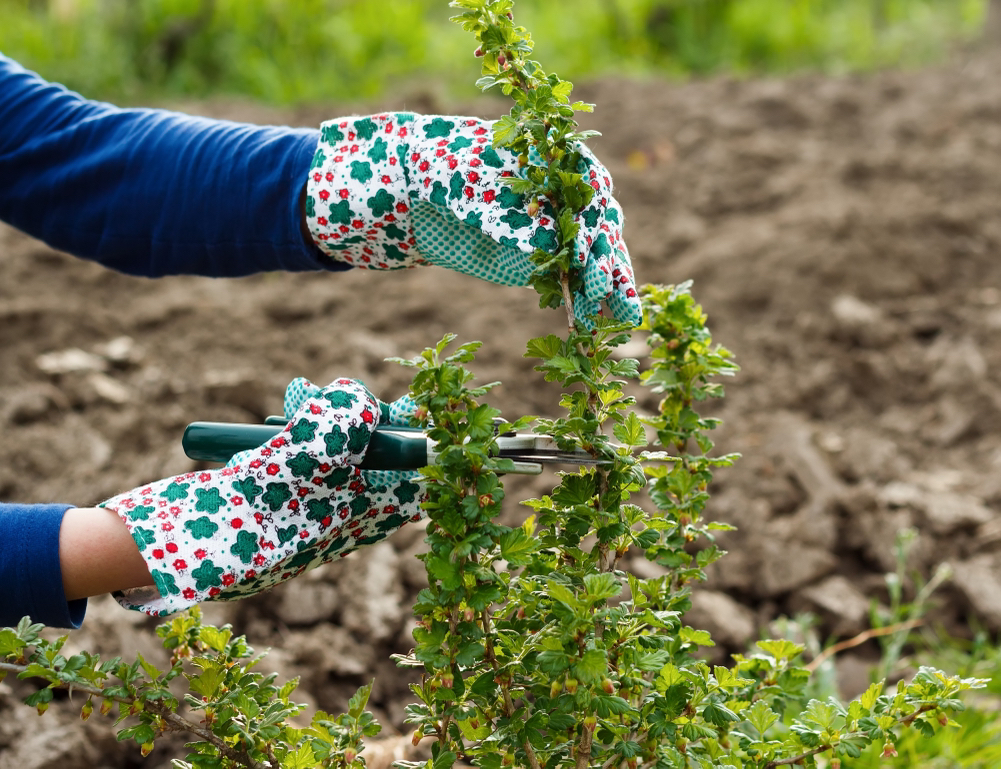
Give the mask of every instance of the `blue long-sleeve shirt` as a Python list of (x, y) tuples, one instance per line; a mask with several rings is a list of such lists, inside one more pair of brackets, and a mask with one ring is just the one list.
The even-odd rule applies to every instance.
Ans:
[[(228, 278), (264, 271), (344, 270), (348, 265), (327, 259), (301, 234), (299, 200), (319, 137), (316, 130), (256, 126), (189, 116), (163, 110), (125, 109), (85, 99), (32, 73), (0, 53), (0, 219), (53, 246), (128, 274), (151, 277), (183, 273)], [(86, 601), (66, 602), (58, 556), (58, 530), (68, 505), (0, 505), (0, 625), (14, 624), (25, 614), (50, 626), (78, 627), (85, 612)]]

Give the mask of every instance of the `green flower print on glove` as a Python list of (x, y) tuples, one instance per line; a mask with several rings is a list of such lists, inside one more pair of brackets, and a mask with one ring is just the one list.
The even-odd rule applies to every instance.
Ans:
[(242, 453), (223, 468), (165, 479), (125, 493), (101, 504), (117, 513), (127, 525), (153, 577), (155, 587), (130, 590), (115, 596), (123, 606), (155, 615), (171, 614), (205, 600), (232, 600), (251, 595), (381, 539), (405, 523), (421, 519), (422, 490), (412, 477), (366, 473), (359, 469), (372, 433), (390, 407), (377, 401), (359, 382), (341, 378), (323, 389), (299, 379), (288, 388), (295, 403), (285, 430), (258, 448)]
[[(307, 185), (307, 222), (314, 241), (333, 259), (368, 269), (398, 269), (424, 264), (438, 265), (502, 285), (527, 285), (534, 268), (529, 257), (538, 248), (552, 252), (557, 246), (554, 216), (548, 201), (530, 215), (528, 201), (511, 191), (504, 180), (520, 172), (517, 156), (508, 150), (492, 148), (492, 123), (469, 117), (420, 116), (410, 113), (393, 113), (325, 122)], [(636, 326), (641, 320), (641, 311), (629, 257), (622, 235), (623, 213), (612, 195), (611, 175), (584, 145), (580, 145), (580, 169), (596, 192), (590, 204), (576, 216), (580, 226), (576, 246), (584, 286), (574, 302), (578, 317), (590, 326), (589, 317), (600, 312), (603, 300), (615, 318)]]

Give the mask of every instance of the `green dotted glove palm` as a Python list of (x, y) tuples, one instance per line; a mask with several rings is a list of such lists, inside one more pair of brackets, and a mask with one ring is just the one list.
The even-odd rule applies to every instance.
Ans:
[[(546, 201), (533, 216), (524, 197), (513, 193), (503, 180), (521, 172), (516, 154), (492, 147), (492, 123), (474, 118), (430, 116), (396, 113), (325, 122), (307, 186), (306, 219), (315, 242), (332, 258), (369, 269), (396, 269), (431, 263), (503, 285), (526, 285), (534, 269), (530, 257), (537, 247), (551, 252), (558, 246), (553, 211)], [(577, 252), (584, 286), (574, 305), (581, 320), (599, 312), (603, 300), (617, 319), (635, 325), (641, 321), (641, 311), (627, 249), (622, 237), (623, 213), (612, 195), (611, 176), (587, 148), (581, 145), (581, 168), (596, 193), (590, 204), (578, 216)]]
[(259, 448), (244, 453), (223, 468), (168, 478), (114, 497), (101, 505), (118, 513), (127, 526), (153, 576), (155, 589), (140, 588), (115, 595), (122, 605), (154, 615), (173, 613), (205, 600), (230, 600), (249, 596), (383, 538), (407, 522), (420, 520), (423, 493), (415, 474), (371, 473), (358, 469), (378, 422), (389, 417), (390, 407), (380, 403), (360, 383), (343, 378), (322, 389), (298, 379), (290, 385), (287, 403), (297, 403), (285, 430)]

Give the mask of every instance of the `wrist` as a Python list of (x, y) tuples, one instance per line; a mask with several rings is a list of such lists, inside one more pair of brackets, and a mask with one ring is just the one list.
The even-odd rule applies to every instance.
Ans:
[(115, 512), (101, 508), (73, 508), (65, 512), (59, 534), (59, 557), (66, 600), (73, 600), (131, 588), (152, 585), (153, 580), (136, 544), (124, 523)]

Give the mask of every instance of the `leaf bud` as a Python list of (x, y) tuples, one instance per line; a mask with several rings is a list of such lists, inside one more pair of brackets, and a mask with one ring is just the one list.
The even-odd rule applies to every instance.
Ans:
[(40, 702), (35, 706), (39, 716), (41, 716), (48, 710), (50, 702)]
[(137, 700), (133, 700), (130, 705), (129, 710), (129, 715), (137, 715), (143, 711), (142, 703)]
[(352, 747), (348, 747), (344, 752), (344, 760), (346, 764), (350, 764), (354, 762), (357, 757), (357, 751)]
[(91, 715), (93, 711), (93, 704), (90, 698), (84, 704), (81, 709), (81, 720), (87, 721)]
[(578, 687), (578, 683), (576, 679), (572, 678), (567, 678), (564, 685), (567, 692), (571, 694), (576, 694)]
[(102, 716), (108, 716), (112, 709), (113, 701), (110, 699), (104, 699), (100, 706), (99, 711)]
[(419, 729), (414, 731), (411, 741), (413, 746), (416, 747), (424, 737), (423, 731)]
[(478, 497), (479, 507), (486, 507), (493, 503), (493, 499), (492, 495), (488, 494), (483, 494)]
[(898, 755), (895, 747), (893, 743), (889, 740), (884, 743), (881, 755), (882, 758), (894, 758)]
[(140, 754), (145, 758), (152, 752), (154, 745), (152, 742), (148, 742), (142, 744), (140, 748)]
[(454, 682), (454, 676), (450, 670), (443, 672), (441, 680), (442, 686), (447, 689), (452, 689)]
[(948, 726), (949, 722), (949, 717), (944, 712), (940, 711), (937, 716), (938, 723), (942, 726)]

